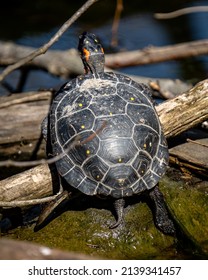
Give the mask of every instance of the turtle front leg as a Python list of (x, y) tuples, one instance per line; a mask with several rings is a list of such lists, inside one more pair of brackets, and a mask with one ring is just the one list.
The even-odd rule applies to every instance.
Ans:
[(123, 221), (123, 216), (124, 210), (125, 200), (122, 198), (120, 199), (115, 200), (114, 204), (114, 208), (116, 212), (117, 217), (117, 221), (108, 228), (112, 229), (115, 228), (120, 225)]
[(173, 221), (170, 219), (165, 202), (163, 196), (158, 187), (158, 185), (155, 185), (157, 186), (153, 189), (149, 191), (149, 197), (151, 201), (151, 205), (150, 206), (152, 209), (154, 220), (156, 227), (164, 233), (164, 234), (173, 235), (175, 234), (175, 227)]

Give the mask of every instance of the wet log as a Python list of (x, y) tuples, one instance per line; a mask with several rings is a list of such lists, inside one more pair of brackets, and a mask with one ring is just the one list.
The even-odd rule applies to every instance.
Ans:
[[(157, 109), (161, 122), (163, 126), (165, 135), (168, 137), (173, 137), (203, 121), (208, 119), (208, 80), (204, 80), (188, 91), (181, 95), (158, 106)], [(26, 190), (27, 195), (39, 198), (41, 194), (36, 190), (40, 188), (42, 191), (41, 196), (47, 195), (50, 191), (52, 195), (52, 188), (50, 189), (52, 182), (51, 175), (47, 166), (48, 165), (42, 165), (31, 169), (29, 177), (27, 171), (13, 176), (4, 180), (0, 181), (0, 201), (7, 202), (21, 197), (22, 200), (26, 199), (25, 192)], [(32, 125), (33, 131), (33, 137), (39, 138), (40, 132), (40, 124), (43, 116), (39, 113), (41, 110), (37, 108), (37, 102), (32, 102), (28, 104), (31, 113), (28, 113), (22, 117), (24, 121), (22, 121), (20, 117), (18, 120), (22, 125), (21, 132), (15, 140), (13, 133), (14, 127), (10, 126), (13, 121), (11, 117), (13, 111), (17, 112), (19, 105), (27, 106), (24, 104), (13, 105), (0, 110), (0, 127), (5, 128), (4, 133), (7, 133), (7, 137), (0, 137), (0, 139), (4, 139), (3, 144), (13, 141), (20, 141), (20, 139), (28, 139), (24, 128), (27, 126), (32, 124), (30, 121), (30, 116), (36, 115), (38, 122), (36, 119), (36, 126)], [(12, 193), (12, 197), (7, 190), (11, 189), (11, 191), (16, 189), (22, 195), (18, 195), (14, 198)], [(47, 100), (47, 104), (42, 104), (46, 115), (49, 105)], [(38, 167), (39, 173), (43, 173), (45, 176), (36, 176)], [(21, 183), (25, 181), (27, 190), (20, 187), (25, 185)], [(25, 108), (24, 106), (20, 111), (23, 112)], [(13, 114), (14, 119), (18, 117)], [(14, 121), (14, 126), (18, 126), (17, 125)], [(36, 180), (32, 180), (35, 176)], [(9, 120), (6, 119), (9, 115)], [(6, 127), (8, 123), (9, 128)]]

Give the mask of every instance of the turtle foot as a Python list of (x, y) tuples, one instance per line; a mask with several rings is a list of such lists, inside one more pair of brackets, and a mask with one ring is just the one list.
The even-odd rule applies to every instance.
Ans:
[(158, 229), (165, 234), (174, 236), (176, 232), (174, 224), (172, 220), (170, 219), (169, 218), (166, 213), (157, 213), (155, 217), (155, 224)]
[(116, 213), (117, 217), (117, 221), (108, 227), (111, 229), (113, 229), (119, 226), (123, 221), (123, 216), (125, 201), (122, 197), (121, 199), (119, 199), (115, 200), (114, 205), (114, 206)]
[(159, 230), (165, 234), (170, 235), (175, 235), (176, 231), (173, 221), (172, 221), (167, 209), (167, 207), (164, 200), (163, 195), (160, 191), (157, 185), (154, 189), (149, 192), (149, 196), (151, 200), (151, 206), (155, 225)]

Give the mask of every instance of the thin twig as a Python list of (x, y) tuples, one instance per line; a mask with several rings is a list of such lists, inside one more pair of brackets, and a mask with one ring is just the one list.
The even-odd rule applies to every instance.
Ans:
[(116, 10), (115, 12), (112, 28), (112, 36), (111, 45), (115, 47), (116, 45), (117, 47), (118, 41), (118, 36), (117, 36), (119, 24), (121, 13), (123, 9), (123, 0), (117, 0)]
[(9, 66), (1, 73), (0, 78), (0, 82), (4, 80), (5, 77), (13, 71), (29, 62), (38, 56), (45, 53), (63, 34), (85, 11), (93, 4), (99, 0), (88, 0), (79, 10), (75, 12), (73, 16), (67, 20), (55, 34), (49, 41), (38, 49), (33, 52), (29, 55), (21, 59), (12, 65)]
[(10, 167), (8, 166), (23, 167), (27, 167), (34, 166), (42, 164), (52, 164), (63, 158), (66, 153), (68, 153), (71, 148), (71, 145), (70, 147), (66, 149), (60, 154), (49, 159), (44, 159), (28, 161), (19, 161), (9, 160), (11, 159), (0, 161), (0, 167), (3, 166)]
[(24, 200), (16, 200), (7, 202), (5, 201), (0, 201), (0, 207), (19, 207), (35, 205), (44, 203), (49, 202), (57, 198), (60, 194), (60, 192), (55, 195), (43, 198), (38, 199)]
[(22, 98), (17, 98), (10, 101), (4, 102), (1, 104), (0, 105), (0, 109), (15, 105), (21, 104), (23, 103), (36, 101), (43, 100), (47, 100), (50, 96), (51, 98), (52, 91), (40, 91), (40, 92), (33, 94), (33, 92), (31, 92), (25, 93), (25, 96), (20, 97)]
[(0, 168), (1, 166), (5, 166), (26, 167), (35, 166), (41, 164), (52, 164), (63, 158), (71, 149), (75, 146), (83, 145), (90, 141), (97, 135), (102, 131), (106, 124), (106, 121), (104, 121), (104, 122), (100, 128), (84, 140), (81, 143), (79, 140), (78, 136), (77, 136), (68, 148), (64, 149), (63, 150), (60, 154), (55, 156), (48, 159), (44, 159), (27, 161), (15, 161), (8, 159), (9, 160), (0, 161)]
[(206, 144), (200, 143), (199, 141), (195, 140), (194, 140), (187, 138), (187, 140), (186, 138), (187, 142), (195, 144), (208, 148), (208, 145)]
[(170, 19), (174, 18), (187, 14), (197, 12), (208, 12), (208, 6), (198, 6), (196, 7), (190, 7), (181, 9), (168, 13), (155, 13), (154, 16), (156, 19)]

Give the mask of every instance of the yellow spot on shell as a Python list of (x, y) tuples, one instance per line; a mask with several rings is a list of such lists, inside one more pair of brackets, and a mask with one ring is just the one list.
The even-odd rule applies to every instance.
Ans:
[(85, 127), (85, 125), (81, 125), (81, 128), (84, 129)]
[(146, 142), (143, 146), (145, 150), (147, 146), (146, 144)]
[(111, 111), (109, 114), (109, 115), (113, 115)]
[(131, 97), (130, 100), (133, 101), (136, 99), (133, 97)]
[(81, 103), (79, 103), (79, 107), (82, 107), (84, 105)]
[(90, 154), (90, 150), (86, 150), (86, 154), (89, 155)]
[(120, 157), (118, 160), (119, 163), (123, 161), (122, 160)]

